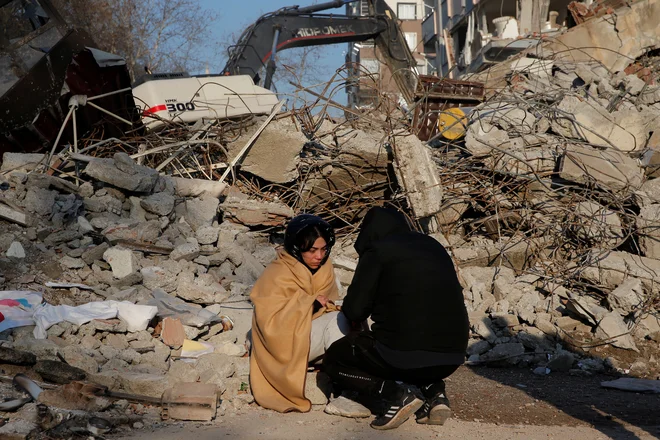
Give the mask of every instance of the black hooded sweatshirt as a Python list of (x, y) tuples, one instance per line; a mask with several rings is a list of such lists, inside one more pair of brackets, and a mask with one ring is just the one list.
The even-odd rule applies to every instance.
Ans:
[(417, 351), (439, 353), (434, 359), (444, 359), (443, 364), (461, 364), (464, 359), (468, 338), (469, 324), (461, 287), (451, 259), (444, 247), (432, 237), (412, 231), (405, 217), (395, 210), (377, 207), (371, 209), (365, 217), (354, 247), (359, 255), (358, 265), (342, 307), (343, 313), (352, 321), (361, 322), (371, 316), (373, 337), (387, 349), (410, 352)]

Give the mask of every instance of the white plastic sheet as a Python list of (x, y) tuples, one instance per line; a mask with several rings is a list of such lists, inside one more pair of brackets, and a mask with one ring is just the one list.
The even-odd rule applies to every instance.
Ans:
[(34, 325), (33, 316), (36, 309), (43, 301), (41, 293), (28, 291), (0, 291), (0, 332), (12, 328), (24, 326)]
[(51, 326), (64, 321), (80, 326), (94, 319), (109, 319), (117, 317), (127, 323), (128, 330), (132, 332), (145, 330), (149, 322), (156, 314), (158, 310), (156, 306), (138, 305), (125, 301), (121, 302), (113, 301), (105, 301), (101, 302), (93, 302), (75, 307), (63, 305), (57, 306), (46, 304), (36, 310), (33, 317), (35, 322), (34, 337), (38, 339), (45, 339), (47, 336), (46, 332)]

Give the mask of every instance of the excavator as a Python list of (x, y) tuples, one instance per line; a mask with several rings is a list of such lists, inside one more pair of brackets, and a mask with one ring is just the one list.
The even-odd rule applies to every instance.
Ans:
[[(373, 40), (408, 106), (414, 111), (413, 124), (415, 133), (424, 141), (443, 133), (442, 125), (451, 122), (452, 130), (444, 130), (447, 138), (460, 136), (463, 112), (457, 109), (453, 121), (442, 121), (450, 108), (469, 107), (483, 98), (484, 90), (480, 84), (420, 75), (416, 74), (416, 64), (398, 24), (396, 16), (384, 0), (367, 0), (369, 15), (357, 16), (327, 13), (332, 9), (341, 8), (358, 0), (336, 0), (305, 7), (291, 6), (263, 15), (243, 32), (236, 44), (231, 47), (226, 65), (218, 75), (190, 75), (186, 73), (164, 73), (148, 74), (129, 85), (116, 57), (91, 48), (93, 44), (87, 35), (66, 25), (49, 0), (0, 0), (0, 9), (12, 7), (28, 17), (32, 32), (27, 31), (15, 38), (0, 35), (0, 65), (5, 60), (12, 68), (12, 76), (5, 84), (0, 76), (0, 107), (6, 117), (0, 118), (0, 151), (33, 151), (50, 147), (53, 142), (76, 134), (63, 129), (73, 109), (85, 117), (78, 117), (78, 129), (92, 127), (96, 118), (108, 118), (107, 113), (119, 116), (105, 131), (114, 135), (119, 127), (127, 128), (116, 120), (137, 124), (142, 123), (147, 130), (157, 130), (169, 120), (193, 122), (206, 118), (229, 118), (247, 114), (268, 114), (279, 100), (272, 89), (277, 53), (288, 48)], [(36, 40), (41, 44), (28, 64), (19, 58), (28, 50), (34, 51)], [(94, 84), (94, 78), (103, 79), (103, 84)], [(15, 6), (20, 2), (34, 7)], [(49, 41), (43, 41), (46, 34), (52, 35)]]

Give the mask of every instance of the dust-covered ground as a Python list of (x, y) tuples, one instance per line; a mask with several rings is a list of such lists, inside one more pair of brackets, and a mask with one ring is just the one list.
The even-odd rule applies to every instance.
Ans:
[(369, 419), (354, 420), (327, 415), (319, 408), (307, 414), (280, 414), (260, 408), (253, 404), (234, 413), (228, 413), (209, 423), (185, 422), (172, 422), (154, 425), (151, 429), (115, 433), (115, 439), (171, 440), (194, 436), (196, 440), (225, 438), (240, 439), (266, 438), (275, 439), (418, 439), (436, 438), (464, 440), (471, 439), (507, 440), (512, 439), (636, 439), (643, 440), (660, 438), (660, 396), (619, 391), (602, 388), (599, 382), (613, 378), (602, 375), (580, 377), (557, 373), (546, 376), (537, 376), (527, 369), (500, 369), (483, 367), (475, 368), (462, 367), (446, 382), (455, 417), (442, 427), (418, 425), (411, 419), (396, 430), (384, 432), (376, 431), (369, 427)]

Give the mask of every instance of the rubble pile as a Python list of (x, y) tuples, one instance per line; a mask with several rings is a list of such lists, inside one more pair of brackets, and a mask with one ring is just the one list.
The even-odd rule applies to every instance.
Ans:
[[(642, 59), (614, 75), (598, 63), (521, 57), (513, 62), (504, 87), (469, 113), (465, 137), (425, 144), (412, 134), (409, 119), (392, 104), (353, 114), (357, 119), (335, 120), (309, 106), (275, 115), (201, 121), (191, 125), (165, 121), (163, 129), (117, 139), (83, 139), (55, 155), (4, 153), (0, 170), (0, 306), (18, 306), (21, 312), (0, 322), (0, 379), (28, 377), (40, 382), (41, 392), (0, 384), (0, 394), (19, 403), (1, 403), (0, 433), (24, 438), (36, 430), (58, 439), (79, 432), (103, 433), (106, 425), (140, 428), (160, 418), (203, 420), (235, 412), (254, 401), (249, 389), (246, 335), (251, 326), (250, 289), (267, 265), (276, 258), (285, 222), (301, 211), (320, 215), (335, 225), (339, 238), (331, 256), (343, 295), (359, 262), (353, 244), (362, 215), (373, 205), (394, 204), (406, 212), (418, 227), (441, 242), (452, 254), (462, 283), (472, 331), (466, 357), (471, 365), (530, 367), (541, 376), (558, 370), (578, 375), (612, 372), (655, 378), (660, 371), (657, 355), (660, 327), (660, 90), (656, 57)], [(327, 404), (328, 382), (322, 373), (309, 373), (306, 394), (315, 406)], [(196, 411), (182, 410), (178, 398), (199, 403)]]
[[(658, 130), (660, 126), (660, 89), (657, 71), (646, 72), (646, 81), (635, 74), (623, 72), (612, 74), (597, 63), (572, 63), (533, 58), (522, 58), (513, 62), (507, 86), (471, 111), (464, 141), (445, 144), (433, 152), (445, 195), (438, 221), (462, 275), (475, 338), (467, 352), (474, 363), (498, 363), (541, 366), (540, 372), (555, 370), (603, 371), (607, 367), (652, 376), (658, 372), (657, 360), (644, 351), (660, 341), (659, 295), (660, 255), (657, 248), (660, 219), (660, 182), (657, 178)], [(635, 354), (616, 351), (598, 353), (610, 344)], [(575, 356), (587, 356), (587, 362)]]
[[(200, 381), (214, 386), (220, 403), (211, 416), (234, 412), (253, 401), (248, 388), (249, 361), (245, 336), (251, 326), (252, 308), (247, 295), (266, 265), (275, 259), (283, 230), (262, 231), (263, 227), (282, 226), (295, 212), (283, 202), (245, 193), (247, 186), (229, 186), (219, 181), (163, 175), (120, 151), (111, 155), (104, 152), (96, 157), (74, 152), (67, 158), (79, 171), (68, 174), (64, 165), (59, 178), (37, 169), (46, 159), (45, 155), (8, 153), (3, 156), (0, 242), (1, 294), (20, 302), (38, 295), (32, 316), (38, 327), (24, 323), (0, 333), (0, 366), (4, 374), (24, 373), (34, 378), (61, 385), (57, 395), (46, 401), (47, 393), (20, 409), (0, 431), (13, 433), (41, 429), (53, 435), (71, 434), (71, 429), (42, 426), (43, 416), (35, 413), (42, 406), (59, 411), (83, 410), (117, 424), (141, 426), (155, 421), (144, 405), (158, 403), (178, 385)], [(344, 288), (349, 284), (358, 259), (350, 243), (338, 243), (333, 253), (337, 262), (337, 276)], [(138, 329), (120, 310), (109, 317), (96, 313), (99, 308), (128, 303), (154, 310)], [(293, 163), (278, 168), (282, 174), (298, 178), (298, 161), (317, 161), (320, 154), (304, 159), (297, 157), (307, 140), (296, 131), (287, 135), (300, 141)], [(355, 145), (337, 182), (357, 176), (365, 165)], [(121, 402), (67, 387), (96, 384), (109, 392), (125, 394)], [(312, 377), (309, 381), (309, 393), (316, 405), (328, 400)], [(291, 123), (283, 119), (282, 129), (265, 133), (270, 142), (254, 144), (257, 154)], [(249, 172), (258, 177), (263, 169), (275, 174), (275, 168), (254, 163)], [(321, 176), (330, 180), (338, 173), (326, 169)], [(88, 423), (88, 417), (82, 417), (70, 426)], [(329, 154), (323, 159), (328, 167), (335, 163)], [(15, 396), (18, 392), (7, 389), (3, 395)], [(139, 406), (124, 404), (126, 400), (137, 402)], [(368, 136), (357, 131), (352, 136)]]

